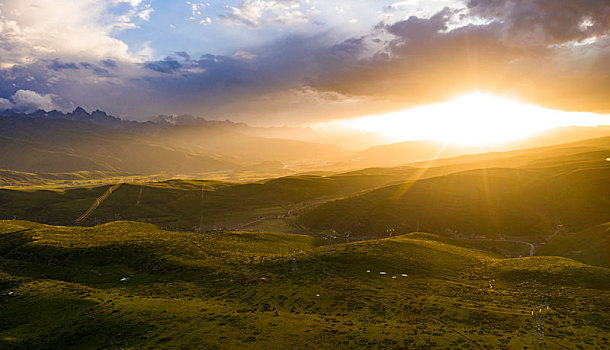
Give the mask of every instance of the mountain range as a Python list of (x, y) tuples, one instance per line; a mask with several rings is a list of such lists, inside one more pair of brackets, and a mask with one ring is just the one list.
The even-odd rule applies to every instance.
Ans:
[[(35, 174), (90, 172), (102, 172), (110, 174), (129, 174), (152, 175), (162, 174), (214, 178), (226, 180), (259, 179), (307, 172), (320, 174), (374, 167), (393, 167), (421, 161), (520, 148), (537, 147), (595, 137), (610, 135), (610, 127), (583, 128), (575, 127), (555, 129), (535, 137), (501, 145), (481, 147), (469, 147), (443, 144), (423, 140), (381, 145), (362, 150), (349, 150), (354, 138), (348, 135), (297, 127), (253, 127), (243, 123), (209, 120), (188, 115), (174, 116), (160, 115), (147, 122), (127, 121), (97, 110), (90, 113), (79, 107), (69, 113), (39, 110), (28, 114), (7, 111), (0, 113), (0, 170)], [(4, 171), (3, 185), (14, 184)], [(355, 138), (367, 139), (370, 135), (362, 134)]]
[(89, 171), (124, 172), (138, 174), (156, 174), (162, 172), (172, 174), (198, 174), (221, 171), (230, 172), (251, 169), (261, 163), (264, 168), (269, 168), (269, 161), (274, 161), (277, 172), (281, 173), (286, 164), (329, 161), (345, 156), (348, 152), (336, 146), (311, 143), (300, 141), (247, 135), (234, 130), (236, 125), (230, 122), (199, 121), (187, 124), (171, 122), (166, 119), (160, 119), (154, 122), (144, 122), (124, 121), (100, 111), (89, 114), (80, 107), (70, 113), (36, 111), (31, 114), (8, 113), (0, 117), (0, 169), (36, 173), (47, 173)]

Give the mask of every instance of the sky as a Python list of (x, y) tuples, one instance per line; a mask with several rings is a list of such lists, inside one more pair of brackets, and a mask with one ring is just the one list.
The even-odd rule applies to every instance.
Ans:
[(406, 1), (364, 0), (236, 0), (212, 1), (108, 0), (0, 0), (0, 110), (32, 111), (38, 109), (71, 111), (78, 105), (90, 110), (100, 109), (126, 119), (145, 120), (160, 114), (191, 114), (209, 119), (228, 119), (256, 125), (306, 125), (393, 111), (437, 103), (476, 91), (501, 96), (544, 107), (568, 111), (610, 113), (610, 3), (606, 0), (472, 0)]

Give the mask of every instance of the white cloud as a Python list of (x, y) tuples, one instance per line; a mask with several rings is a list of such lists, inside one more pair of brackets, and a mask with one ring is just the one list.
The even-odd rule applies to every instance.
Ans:
[(7, 109), (11, 109), (13, 106), (12, 102), (9, 100), (4, 98), (0, 98), (0, 111), (7, 110)]
[(257, 57), (256, 55), (251, 53), (247, 51), (241, 50), (237, 50), (234, 54), (233, 56), (239, 59), (249, 60), (253, 59)]
[(143, 20), (146, 21), (150, 20), (151, 15), (154, 11), (154, 9), (150, 8), (148, 8), (138, 13), (138, 17)]
[(291, 24), (308, 22), (308, 18), (301, 9), (301, 3), (297, 0), (246, 0), (236, 7), (229, 6), (225, 7), (225, 13), (219, 17), (226, 23), (236, 25), (243, 25), (251, 27), (263, 27), (268, 25), (281, 24)]
[(210, 3), (206, 2), (195, 2), (187, 1), (186, 3), (191, 9), (191, 16), (187, 19), (193, 21), (199, 19), (200, 24), (207, 24), (211, 23), (211, 19), (204, 14), (204, 11), (206, 7), (211, 7)]
[(19, 90), (13, 95), (12, 99), (14, 103), (13, 107), (17, 110), (21, 111), (30, 112), (40, 109), (47, 111), (55, 109), (55, 104), (53, 103), (52, 94), (48, 94), (42, 95), (34, 91), (28, 90)]
[(143, 62), (152, 60), (154, 57), (154, 50), (151, 46), (151, 41), (146, 41), (140, 45), (135, 55), (138, 59), (138, 60)]
[[(40, 58), (94, 59), (109, 58), (131, 61), (137, 60), (129, 52), (126, 43), (113, 36), (120, 31), (137, 27), (133, 20), (148, 20), (153, 10), (148, 2), (137, 0), (3, 0), (0, 4), (0, 67), (9, 67), (16, 64), (29, 63)], [(127, 4), (129, 9), (117, 10), (116, 5)]]
[(118, 3), (127, 3), (131, 5), (132, 7), (136, 7), (142, 3), (144, 1), (142, 0), (116, 0), (113, 2)]

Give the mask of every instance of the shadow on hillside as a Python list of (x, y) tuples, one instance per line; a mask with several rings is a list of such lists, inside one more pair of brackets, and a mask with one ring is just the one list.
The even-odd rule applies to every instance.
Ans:
[(29, 229), (24, 229), (13, 232), (0, 235), (0, 257), (3, 257), (9, 253), (13, 250), (21, 246), (33, 241), (32, 237), (25, 233), (31, 230)]
[[(133, 285), (152, 282), (171, 280), (177, 276), (210, 274), (209, 270), (202, 267), (194, 267), (172, 262), (167, 259), (159, 253), (145, 247), (133, 245), (115, 245), (99, 247), (75, 248), (69, 248), (31, 244), (27, 245), (24, 243), (33, 242), (31, 238), (21, 233), (17, 233), (10, 237), (1, 237), (0, 246), (5, 247), (5, 252), (0, 260), (0, 270), (12, 275), (36, 278), (51, 279), (79, 283), (97, 288), (113, 288), (123, 285)], [(143, 276), (140, 278), (132, 278), (131, 274)], [(127, 280), (121, 281), (126, 276)]]
[[(570, 260), (560, 257), (545, 257), (547, 261), (542, 261), (537, 257), (532, 258), (525, 258), (511, 259), (511, 261), (505, 261), (506, 265), (500, 268), (496, 275), (501, 279), (514, 283), (536, 283), (540, 285), (557, 286), (568, 286), (584, 288), (590, 288), (602, 290), (610, 290), (610, 270), (583, 264), (577, 264)], [(566, 266), (566, 261), (570, 263)]]
[[(29, 294), (17, 298), (3, 308), (3, 317), (0, 317), (0, 335), (4, 331), (11, 331), (11, 337), (0, 337), (0, 348), (17, 350), (24, 349), (65, 349), (114, 348), (124, 348), (134, 346), (147, 333), (154, 330), (153, 326), (147, 323), (144, 318), (137, 319), (134, 315), (125, 316), (114, 313), (112, 309), (90, 300), (86, 300), (76, 297), (54, 297), (48, 298), (38, 294)], [(41, 332), (29, 332), (24, 330), (33, 328), (39, 330), (48, 330)]]

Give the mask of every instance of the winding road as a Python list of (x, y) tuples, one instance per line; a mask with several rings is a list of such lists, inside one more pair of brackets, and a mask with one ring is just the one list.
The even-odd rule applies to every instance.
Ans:
[(89, 209), (78, 218), (74, 222), (79, 223), (81, 222), (89, 216), (94, 210), (98, 208), (101, 203), (105, 200), (115, 191), (120, 187), (122, 183), (118, 183), (108, 188), (106, 192), (96, 199), (93, 204), (89, 207)]
[[(464, 238), (460, 238), (461, 240), (480, 241), (503, 242), (510, 242), (514, 243), (525, 244), (529, 246), (530, 247), (529, 256), (529, 258), (533, 256), (535, 252), (536, 246), (534, 243), (526, 242), (527, 241), (512, 240), (506, 239), (502, 240), (498, 239), (487, 239), (481, 238), (477, 239), (473, 238), (472, 239)], [(549, 236), (545, 239), (545, 243), (549, 241), (555, 236), (559, 233), (562, 228), (561, 226), (557, 226), (554, 232)]]
[(475, 238), (470, 239), (468, 238), (460, 238), (460, 240), (478, 241), (499, 242), (510, 242), (514, 243), (525, 244), (529, 246), (530, 248), (529, 255), (531, 258), (534, 254), (535, 250), (535, 245), (532, 243), (524, 241), (513, 240), (509, 240), (505, 239), (504, 240), (498, 239)]

